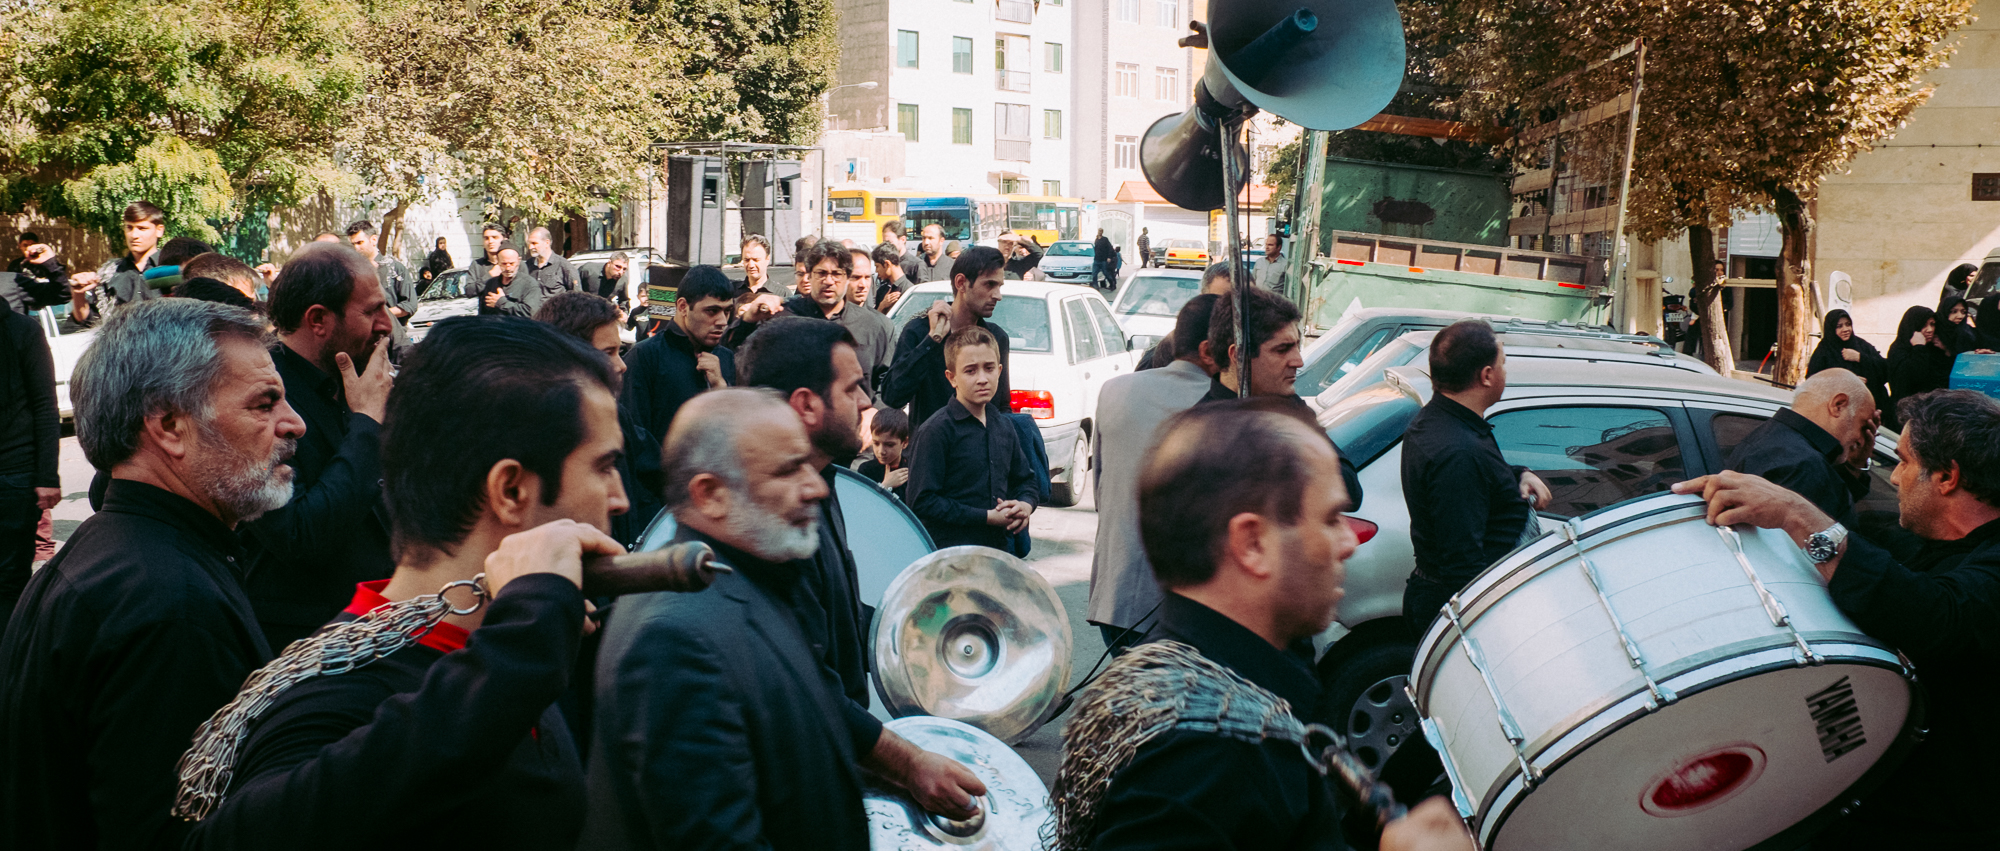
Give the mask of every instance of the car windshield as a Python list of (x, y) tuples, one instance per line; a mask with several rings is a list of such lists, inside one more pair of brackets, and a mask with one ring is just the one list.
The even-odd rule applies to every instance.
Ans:
[(1053, 257), (1088, 256), (1093, 256), (1093, 246), (1089, 243), (1078, 241), (1063, 241), (1054, 244), (1048, 248), (1045, 255)]
[(1342, 370), (1339, 376), (1318, 395), (1322, 405), (1330, 405), (1355, 394), (1359, 390), (1380, 384), (1384, 381), (1384, 369), (1410, 364), (1420, 355), (1427, 353), (1430, 334), (1400, 336), (1360, 360), (1354, 366)]
[(1351, 396), (1321, 415), (1320, 422), (1342, 453), (1358, 467), (1366, 466), (1398, 441), (1421, 409), (1420, 405), (1396, 387), (1385, 382)]
[(1115, 309), (1119, 315), (1131, 315), (1175, 317), (1183, 306), (1195, 295), (1199, 293), (1200, 279), (1193, 277), (1174, 277), (1142, 275), (1129, 280), (1119, 295)]
[(427, 301), (446, 300), (470, 297), (472, 293), (464, 292), (464, 285), (469, 273), (464, 270), (452, 270), (444, 273), (433, 280), (420, 296), (420, 300)]
[[(999, 326), (1009, 334), (1009, 352), (1025, 352), (1046, 353), (1052, 351), (1052, 337), (1046, 300), (1040, 297), (1024, 296), (1003, 296), (988, 321)], [(893, 325), (899, 328), (949, 294), (943, 291), (910, 292), (901, 298), (894, 309)]]

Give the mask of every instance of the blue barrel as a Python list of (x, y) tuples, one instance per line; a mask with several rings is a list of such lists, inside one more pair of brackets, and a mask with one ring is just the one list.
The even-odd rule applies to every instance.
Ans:
[(1950, 375), (1948, 386), (1953, 389), (1968, 389), (1977, 391), (2000, 400), (2000, 354), (1976, 354), (1968, 352), (1957, 357)]

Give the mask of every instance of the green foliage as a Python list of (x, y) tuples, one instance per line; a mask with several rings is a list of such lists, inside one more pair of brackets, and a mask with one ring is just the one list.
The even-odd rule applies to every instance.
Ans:
[(82, 0), (60, 5), (13, 5), (0, 12), (0, 80), (5, 80), (5, 153), (0, 155), (0, 173), (46, 211), (97, 225), (115, 235), (118, 212), (140, 192), (167, 211), (182, 233), (214, 234), (204, 219), (226, 219), (239, 202), (288, 205), (341, 182), (329, 156), (334, 128), (360, 93), (364, 64), (347, 48), (347, 7), (318, 0), (192, 0), (167, 6), (130, 0)]

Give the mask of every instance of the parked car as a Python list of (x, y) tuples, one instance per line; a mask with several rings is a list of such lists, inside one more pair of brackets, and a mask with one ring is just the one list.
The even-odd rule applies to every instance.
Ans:
[(412, 344), (420, 342), (433, 325), (445, 318), (476, 315), (479, 306), (467, 268), (455, 268), (438, 275), (419, 295), (419, 304), (407, 327), (408, 338)]
[[(1089, 484), (1090, 437), (1098, 391), (1107, 379), (1133, 371), (1139, 352), (1128, 347), (1126, 336), (1100, 293), (1094, 289), (1041, 281), (1008, 281), (990, 322), (999, 325), (1010, 337), (1008, 372), (1012, 398), (1008, 402), (1012, 411), (1032, 414), (1040, 427), (1051, 462), (1052, 504), (1062, 508), (1078, 503)], [(938, 281), (918, 285), (907, 292), (891, 310), (890, 319), (897, 332), (939, 300), (950, 298), (950, 282)]]
[(1199, 290), (1202, 273), (1182, 270), (1147, 269), (1139, 271), (1121, 286), (1112, 307), (1113, 314), (1125, 332), (1128, 346), (1133, 350), (1142, 352), (1172, 333), (1178, 313)]
[[(1674, 350), (1658, 339), (1645, 335), (1627, 335), (1581, 328), (1557, 326), (1533, 320), (1511, 320), (1494, 323), (1497, 339), (1502, 343), (1510, 361), (1520, 358), (1558, 358), (1659, 366), (1714, 376), (1714, 370), (1701, 360)], [(1435, 330), (1410, 331), (1391, 341), (1309, 401), (1316, 410), (1324, 410), (1360, 390), (1383, 381), (1386, 369), (1426, 361)]]
[(65, 420), (73, 419), (73, 408), (69, 388), (71, 376), (80, 357), (93, 341), (96, 333), (94, 328), (71, 328), (65, 333), (58, 311), (67, 316), (67, 305), (35, 311), (33, 316), (41, 326), (50, 349), (54, 368), (55, 388), (59, 418)]
[(1159, 265), (1169, 268), (1181, 268), (1204, 269), (1209, 263), (1209, 253), (1206, 243), (1198, 240), (1176, 238), (1164, 240)]
[[(1674, 483), (1715, 472), (1748, 433), (1791, 402), (1791, 392), (1713, 375), (1643, 365), (1560, 359), (1516, 359), (1509, 356), (1506, 394), (1486, 414), (1506, 461), (1529, 468), (1550, 485), (1554, 500), (1540, 513), (1544, 527), (1629, 500), (1665, 491)], [(1345, 735), (1352, 751), (1375, 767), (1418, 730), (1406, 689), (1416, 643), (1402, 614), (1402, 596), (1414, 559), (1400, 472), (1403, 433), (1432, 393), (1428, 377), (1414, 365), (1388, 369), (1388, 380), (1346, 398), (1319, 415), (1319, 422), (1357, 467), (1366, 499), (1353, 519), (1363, 541), (1346, 564), (1345, 593), (1334, 626), (1314, 640), (1325, 694), (1315, 717)], [(1869, 495), (1856, 503), (1860, 529), (1885, 529), (1894, 526), (1898, 503), (1889, 477), (1895, 465), (1895, 434), (1884, 432), (1877, 438)]]
[(1090, 283), (1094, 265), (1094, 248), (1091, 242), (1079, 240), (1066, 240), (1053, 243), (1044, 253), (1037, 268), (1046, 280), (1076, 283)]
[[(1297, 375), (1297, 392), (1310, 400), (1385, 345), (1410, 331), (1441, 329), (1460, 319), (1483, 318), (1496, 323), (1512, 321), (1538, 322), (1504, 315), (1412, 308), (1355, 308), (1343, 315), (1332, 328), (1308, 345), (1302, 356), (1305, 363)], [(1546, 321), (1547, 326), (1611, 332), (1611, 327)]]

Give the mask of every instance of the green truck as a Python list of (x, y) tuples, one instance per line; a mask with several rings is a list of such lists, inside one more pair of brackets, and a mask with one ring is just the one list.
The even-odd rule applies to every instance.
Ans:
[[(1508, 248), (1511, 193), (1507, 175), (1310, 155), (1293, 200), (1292, 278), (1309, 326), (1329, 329), (1348, 311), (1361, 308), (1394, 307), (1452, 310), (1558, 321), (1606, 323), (1610, 299), (1604, 258)], [(1323, 135), (1313, 132), (1308, 140), (1314, 154), (1324, 151)]]

